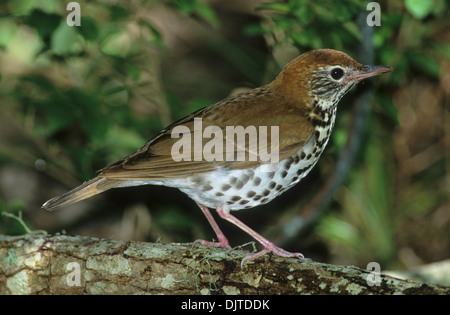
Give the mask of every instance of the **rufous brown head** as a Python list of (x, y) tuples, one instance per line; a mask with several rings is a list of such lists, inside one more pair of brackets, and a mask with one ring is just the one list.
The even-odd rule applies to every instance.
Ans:
[(294, 99), (302, 99), (309, 98), (311, 103), (314, 102), (325, 109), (336, 105), (342, 96), (354, 85), (366, 78), (392, 71), (392, 67), (380, 66), (362, 65), (346, 54), (342, 52), (330, 49), (319, 49), (310, 51), (301, 55), (288, 63), (280, 74), (273, 83), (275, 88), (281, 91), (281, 94), (288, 95)]

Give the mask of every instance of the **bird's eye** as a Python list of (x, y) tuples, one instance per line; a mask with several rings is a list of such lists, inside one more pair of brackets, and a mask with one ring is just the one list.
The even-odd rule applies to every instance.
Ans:
[(338, 80), (342, 78), (344, 74), (344, 73), (343, 69), (339, 68), (333, 68), (330, 72), (331, 77), (335, 80)]

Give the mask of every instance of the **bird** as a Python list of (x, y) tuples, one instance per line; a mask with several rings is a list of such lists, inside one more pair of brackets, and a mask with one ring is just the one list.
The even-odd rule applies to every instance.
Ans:
[(221, 218), (235, 225), (259, 242), (264, 249), (244, 257), (241, 262), (241, 268), (246, 261), (254, 260), (267, 253), (284, 257), (305, 258), (302, 253), (293, 253), (279, 247), (252, 229), (230, 212), (256, 207), (268, 203), (292, 187), (308, 174), (318, 161), (327, 144), (334, 125), (338, 102), (353, 86), (364, 79), (392, 71), (392, 67), (363, 65), (344, 53), (333, 49), (317, 49), (303, 53), (288, 63), (272, 82), (231, 96), (201, 109), (169, 125), (134, 153), (99, 170), (96, 177), (62, 195), (45, 202), (42, 207), (50, 211), (88, 198), (113, 188), (147, 185), (160, 185), (177, 188), (195, 201), (209, 222), (217, 237), (215, 241), (197, 240), (193, 244), (231, 249), (229, 242), (209, 210), (214, 208)]

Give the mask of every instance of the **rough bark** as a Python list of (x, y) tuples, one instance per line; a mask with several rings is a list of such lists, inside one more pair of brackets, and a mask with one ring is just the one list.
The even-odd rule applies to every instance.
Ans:
[(239, 250), (228, 251), (220, 249), (201, 247), (192, 248), (192, 244), (168, 244), (100, 239), (90, 237), (59, 235), (28, 235), (18, 237), (0, 236), (0, 294), (219, 294), (223, 295), (244, 294), (450, 294), (450, 288), (446, 287), (402, 280), (383, 275), (380, 276), (380, 285), (369, 286), (367, 281), (370, 271), (351, 266), (339, 266), (307, 261), (302, 262), (291, 258), (287, 259), (266, 255), (253, 262), (247, 263), (242, 270), (239, 263), (246, 252)]

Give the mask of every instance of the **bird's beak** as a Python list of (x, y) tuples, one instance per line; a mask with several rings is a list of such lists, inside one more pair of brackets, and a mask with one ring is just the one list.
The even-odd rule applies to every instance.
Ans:
[(382, 66), (377, 66), (365, 65), (362, 72), (357, 73), (349, 79), (359, 81), (364, 79), (370, 77), (376, 76), (384, 73), (392, 71), (392, 67)]

